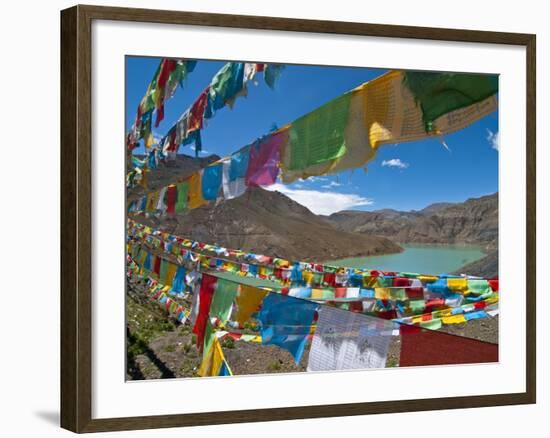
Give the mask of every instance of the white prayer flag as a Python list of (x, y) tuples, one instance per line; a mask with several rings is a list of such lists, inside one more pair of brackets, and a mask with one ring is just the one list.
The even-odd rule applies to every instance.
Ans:
[(322, 306), (319, 310), (319, 317), (309, 356), (307, 371), (322, 371), (356, 369), (381, 368), (385, 367), (390, 342), (392, 338), (393, 325), (390, 321), (326, 306)]

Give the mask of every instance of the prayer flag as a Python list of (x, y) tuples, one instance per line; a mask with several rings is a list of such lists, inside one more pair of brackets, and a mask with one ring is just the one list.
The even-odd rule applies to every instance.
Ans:
[(246, 186), (268, 186), (275, 183), (279, 172), (280, 153), (281, 148), (285, 146), (288, 140), (288, 128), (266, 137), (253, 144), (250, 148), (250, 153), (248, 167), (246, 173)]
[(389, 346), (392, 338), (393, 322), (365, 315), (353, 313), (331, 307), (321, 306), (309, 356), (307, 371), (321, 371), (355, 369), (385, 368)]
[(197, 345), (202, 352), (206, 325), (209, 317), (210, 306), (214, 292), (217, 280), (217, 278), (203, 273), (201, 281), (198, 300), (198, 312), (194, 326), (193, 331), (197, 336)]
[(235, 319), (241, 326), (250, 319), (251, 315), (259, 310), (259, 308), (264, 298), (268, 293), (267, 291), (251, 286), (240, 284), (236, 299), (236, 312)]
[(222, 181), (222, 164), (217, 164), (215, 165), (208, 166), (203, 169), (201, 187), (202, 185), (202, 195), (205, 200), (213, 201), (217, 199), (220, 188)]
[(233, 302), (238, 292), (239, 284), (233, 281), (226, 280), (221, 278), (218, 278), (214, 294), (210, 308), (210, 316), (217, 317), (224, 324), (230, 317), (233, 306)]
[(293, 356), (297, 365), (300, 362), (304, 349), (318, 305), (312, 302), (274, 293), (269, 293), (262, 303), (262, 308), (257, 317), (261, 323), (262, 344), (272, 344), (288, 350)]
[(498, 344), (493, 344), (477, 340), (436, 331), (428, 330), (419, 327), (406, 325), (400, 325), (401, 345), (400, 366), (416, 366), (496, 362), (498, 361)]
[(298, 170), (339, 158), (346, 153), (344, 133), (348, 118), (351, 93), (346, 93), (339, 97), (298, 119), (292, 123), (289, 134), (290, 142), (289, 146), (290, 152), (289, 160), (284, 165), (290, 170)]
[(454, 110), (460, 109), (482, 101), (498, 92), (498, 75), (454, 73), (445, 73), (410, 71), (404, 73), (405, 83), (414, 96), (415, 101), (421, 106), (426, 132), (431, 132), (434, 128), (434, 123), (437, 118)]

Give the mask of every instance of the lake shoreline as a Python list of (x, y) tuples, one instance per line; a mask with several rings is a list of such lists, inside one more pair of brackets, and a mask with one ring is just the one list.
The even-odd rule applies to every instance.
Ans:
[(398, 243), (404, 250), (398, 253), (359, 257), (349, 257), (324, 261), (323, 264), (334, 266), (339, 266), (352, 268), (388, 271), (411, 272), (426, 274), (440, 274), (451, 273), (480, 260), (487, 256), (486, 249), (480, 245), (458, 244), (434, 244)]

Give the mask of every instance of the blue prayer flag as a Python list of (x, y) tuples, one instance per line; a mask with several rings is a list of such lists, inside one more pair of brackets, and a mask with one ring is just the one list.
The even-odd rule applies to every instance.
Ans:
[(261, 324), (261, 328), (262, 344), (269, 344), (276, 345), (289, 351), (293, 356), (297, 365), (300, 362), (314, 317), (316, 311), (319, 305), (316, 303), (279, 294), (271, 293), (267, 295), (262, 304), (262, 308), (257, 317)]

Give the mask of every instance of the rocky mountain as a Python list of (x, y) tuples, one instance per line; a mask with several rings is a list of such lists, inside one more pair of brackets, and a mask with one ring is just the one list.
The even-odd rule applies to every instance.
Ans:
[(479, 276), (483, 277), (490, 278), (498, 277), (498, 250), (492, 250), (484, 257), (479, 260), (473, 262), (463, 266), (453, 273), (459, 275), (465, 273), (470, 275)]
[[(172, 233), (200, 241), (216, 244), (230, 248), (237, 248), (262, 254), (295, 260), (314, 261), (332, 260), (341, 258), (400, 252), (402, 248), (387, 238), (368, 234), (358, 234), (337, 228), (325, 218), (314, 214), (310, 210), (278, 192), (254, 188), (238, 198), (211, 204), (198, 208), (172, 218), (166, 217), (158, 219), (139, 216), (138, 221)], [(195, 170), (219, 158), (214, 156), (202, 159), (196, 159), (180, 155), (175, 162), (151, 171), (149, 177), (149, 189), (155, 189), (172, 182), (179, 177), (185, 177)], [(128, 190), (128, 200), (132, 200), (146, 192), (140, 187)]]
[(332, 214), (326, 218), (337, 228), (343, 231), (362, 234), (384, 236), (395, 242), (406, 243), (440, 243), (444, 244), (453, 243), (476, 244), (481, 245), (488, 250), (495, 250), (498, 245), (498, 192), (491, 195), (470, 199), (462, 203), (441, 203), (433, 204), (420, 211), (411, 211), (407, 212), (388, 209), (369, 212), (359, 211), (344, 211)]

